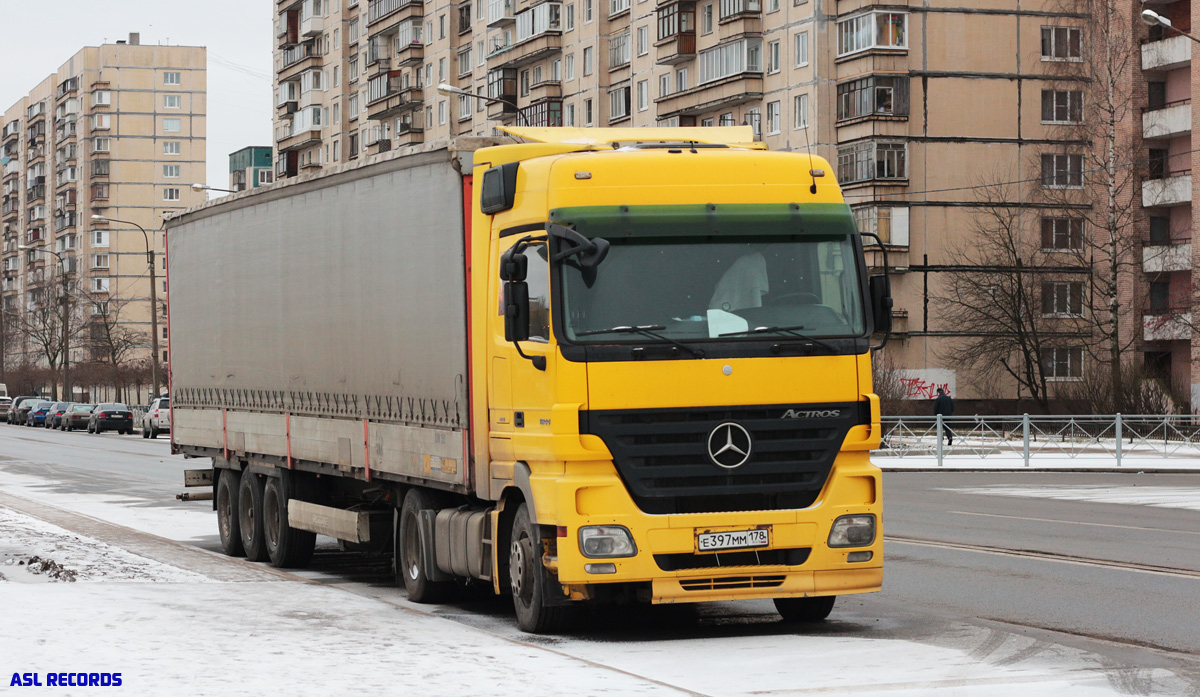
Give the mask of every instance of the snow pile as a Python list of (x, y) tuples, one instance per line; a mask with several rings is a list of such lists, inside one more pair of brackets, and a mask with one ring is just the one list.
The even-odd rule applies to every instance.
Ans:
[(74, 534), (60, 527), (29, 517), (0, 506), (0, 578), (7, 581), (33, 583), (89, 581), (152, 582), (205, 581), (206, 577), (139, 556), (97, 540)]

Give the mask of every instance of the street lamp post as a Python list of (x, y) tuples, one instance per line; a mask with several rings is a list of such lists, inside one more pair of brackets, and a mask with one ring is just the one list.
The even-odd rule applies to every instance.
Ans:
[(1194, 42), (1200, 43), (1200, 39), (1187, 32), (1173, 26), (1172, 22), (1167, 18), (1149, 9), (1146, 9), (1141, 12), (1141, 18), (1143, 22), (1149, 26), (1160, 26), (1174, 31), (1188, 38)]
[(513, 107), (517, 118), (518, 126), (523, 119), (525, 126), (530, 126), (528, 119), (515, 102), (506, 99), (483, 96), (451, 85), (447, 83), (442, 83), (437, 86), (438, 93), (444, 96), (464, 96), (484, 101), (490, 103), (500, 103)]
[(197, 192), (208, 191), (216, 191), (228, 193), (240, 193), (239, 191), (227, 189), (206, 185), (202, 183), (193, 183), (191, 186), (192, 190)]
[[(68, 282), (65, 258), (59, 253), (50, 249), (38, 249), (40, 251), (52, 254), (57, 258), (62, 267), (62, 330), (61, 347), (63, 376), (62, 393), (62, 401), (71, 401), (70, 376), (69, 368), (70, 364), (69, 345), (70, 296), (68, 290)], [(20, 245), (17, 249), (25, 251), (37, 249), (26, 245)]]
[(160, 393), (159, 370), (159, 355), (157, 309), (155, 251), (151, 243), (149, 235), (141, 225), (131, 221), (110, 218), (106, 216), (94, 214), (90, 218), (99, 221), (116, 222), (135, 226), (141, 231), (145, 238), (147, 259), (150, 273), (150, 290), (151, 312), (152, 373), (153, 397), (158, 397)]

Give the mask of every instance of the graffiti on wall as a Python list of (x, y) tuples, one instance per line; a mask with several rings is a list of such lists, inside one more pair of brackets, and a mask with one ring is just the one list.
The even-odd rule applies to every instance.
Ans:
[(956, 374), (954, 370), (942, 369), (914, 369), (899, 371), (899, 380), (905, 391), (904, 399), (915, 400), (924, 400), (936, 397), (937, 389), (941, 388), (953, 397), (957, 397), (956, 382)]

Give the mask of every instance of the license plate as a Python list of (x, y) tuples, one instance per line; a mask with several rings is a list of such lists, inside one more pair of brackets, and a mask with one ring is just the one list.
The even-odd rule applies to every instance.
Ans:
[(699, 552), (716, 551), (734, 549), (765, 547), (769, 545), (769, 530), (765, 528), (758, 529), (697, 533), (697, 548)]

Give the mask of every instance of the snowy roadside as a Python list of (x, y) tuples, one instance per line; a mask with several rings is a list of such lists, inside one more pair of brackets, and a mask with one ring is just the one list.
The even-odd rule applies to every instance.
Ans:
[(1124, 457), (1118, 467), (1115, 457), (1089, 454), (1074, 456), (1063, 454), (1039, 454), (1031, 457), (1028, 466), (1020, 454), (990, 454), (984, 455), (958, 450), (945, 455), (940, 465), (935, 455), (909, 455), (901, 456), (885, 454), (883, 450), (874, 452), (871, 458), (873, 463), (885, 471), (934, 471), (957, 470), (984, 471), (1054, 471), (1195, 473), (1200, 471), (1200, 458), (1184, 456), (1158, 457)]

